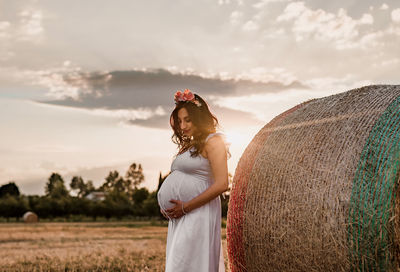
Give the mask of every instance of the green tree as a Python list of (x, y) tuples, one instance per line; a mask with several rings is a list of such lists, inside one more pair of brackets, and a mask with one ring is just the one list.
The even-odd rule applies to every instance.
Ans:
[[(109, 209), (108, 210), (107, 204), (103, 201), (90, 201), (89, 208), (89, 212), (91, 217), (92, 216), (95, 222), (98, 216), (103, 216), (107, 217)], [(108, 218), (112, 215), (110, 214)]]
[(36, 212), (34, 213), (38, 214), (36, 208), (40, 201), (40, 199), (41, 197), (37, 195), (29, 195), (28, 197), (27, 195), (28, 207), (29, 207), (31, 211)]
[(157, 189), (157, 193), (165, 179), (167, 178), (170, 173), (169, 173), (163, 177), (161, 172), (160, 171), (159, 180), (158, 186)]
[(74, 176), (71, 181), (70, 184), (70, 186), (71, 190), (76, 191), (77, 191), (77, 195), (79, 198), (82, 197), (85, 187), (84, 181), (83, 181), (82, 177), (78, 176)]
[(118, 171), (110, 171), (108, 175), (105, 179), (105, 181), (101, 186), (99, 189), (100, 191), (105, 192), (109, 192), (113, 191), (117, 182), (117, 180), (121, 178)]
[(78, 198), (82, 198), (84, 196), (88, 195), (89, 193), (94, 191), (95, 189), (91, 180), (89, 180), (86, 184), (84, 181), (81, 176), (74, 176), (71, 181), (70, 186), (70, 187), (73, 191), (77, 191), (77, 194)]
[(90, 204), (92, 201), (83, 197), (82, 198), (76, 197), (70, 197), (70, 202), (68, 206), (68, 210), (71, 215), (85, 215), (90, 216)]
[(99, 190), (108, 193), (115, 192), (120, 193), (118, 194), (124, 193), (128, 196), (132, 196), (132, 191), (130, 187), (130, 181), (126, 179), (125, 179), (119, 175), (118, 171), (110, 171), (109, 175), (105, 178), (105, 181)]
[(149, 192), (146, 188), (139, 188), (141, 189), (136, 189), (133, 191), (132, 198), (133, 201), (136, 206), (141, 206), (144, 200), (147, 199), (150, 193)]
[(86, 185), (85, 192), (84, 196), (88, 195), (90, 193), (95, 191), (95, 186), (94, 188), (93, 182), (92, 180), (88, 180), (85, 184)]
[(112, 216), (114, 216), (120, 219), (124, 216), (130, 215), (133, 213), (132, 210), (132, 205), (130, 200), (128, 196), (125, 192), (119, 192), (115, 190), (106, 195), (106, 199), (102, 202), (106, 205), (105, 206), (103, 211), (105, 212), (104, 216), (108, 219)]
[(93, 215), (96, 216), (100, 215), (105, 216), (108, 220), (111, 216), (115, 216), (118, 218), (122, 218), (122, 216), (132, 214), (132, 203), (130, 200), (129, 185), (129, 181), (120, 176), (117, 171), (110, 171), (109, 175), (105, 178), (105, 182), (100, 188), (101, 191), (106, 192), (106, 198), (101, 204), (97, 205), (101, 210)]
[(9, 218), (14, 217), (15, 212), (15, 208), (18, 204), (18, 202), (16, 198), (8, 195), (7, 196), (0, 199), (0, 214), (3, 218), (4, 216), (9, 222)]
[(6, 195), (5, 197), (1, 198), (0, 199), (0, 215), (6, 218), (8, 222), (10, 217), (14, 217), (18, 220), (17, 221), (21, 218), (24, 213), (28, 210), (28, 202), (24, 197), (18, 196), (14, 196)]
[(35, 202), (35, 207), (33, 211), (37, 214), (39, 218), (48, 218), (52, 216), (52, 209), (49, 196), (43, 196), (36, 199), (31, 200)]
[(147, 189), (148, 188), (137, 188), (133, 190), (132, 196), (131, 198), (133, 202), (133, 206), (134, 214), (139, 216), (143, 216), (147, 215), (146, 212), (143, 207), (144, 203), (144, 201), (148, 198), (150, 193), (149, 192)]
[(228, 208), (229, 200), (229, 196), (230, 198), (229, 194), (226, 194), (224, 192), (221, 198), (221, 207), (222, 217), (227, 217)]
[(57, 173), (52, 173), (48, 180), (46, 184), (45, 189), (46, 196), (49, 196), (55, 198), (65, 197), (69, 196), (69, 193), (65, 186), (63, 178)]
[(15, 216), (17, 220), (18, 221), (24, 214), (25, 213), (30, 210), (29, 201), (27, 197), (23, 195), (20, 195), (18, 198), (17, 196), (18, 204), (15, 211)]
[(163, 217), (160, 211), (157, 198), (157, 191), (153, 191), (155, 192), (151, 192), (148, 196), (143, 202), (143, 208), (147, 216), (158, 216)]
[(143, 182), (145, 178), (143, 172), (143, 170), (141, 164), (132, 163), (126, 173), (125, 177), (128, 181), (128, 183), (129, 187), (133, 186), (132, 190), (133, 189), (136, 188)]
[(0, 198), (7, 196), (5, 195), (14, 196), (19, 196), (20, 194), (19, 188), (18, 187), (15, 183), (15, 182), (12, 181), (6, 184), (1, 186), (0, 189)]
[(36, 210), (39, 217), (40, 218), (46, 218), (63, 217), (67, 217), (70, 215), (71, 211), (71, 197), (62, 197), (42, 196), (36, 206)]

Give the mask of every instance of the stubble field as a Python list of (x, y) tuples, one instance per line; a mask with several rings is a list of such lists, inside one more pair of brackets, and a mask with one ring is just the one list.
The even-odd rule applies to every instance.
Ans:
[[(34, 224), (14, 223), (0, 223), (0, 271), (6, 271), (164, 271), (167, 230), (166, 222), (112, 222), (108, 223), (102, 222), (94, 223), (38, 223)], [(226, 229), (222, 228), (222, 232), (225, 267), (227, 272)]]

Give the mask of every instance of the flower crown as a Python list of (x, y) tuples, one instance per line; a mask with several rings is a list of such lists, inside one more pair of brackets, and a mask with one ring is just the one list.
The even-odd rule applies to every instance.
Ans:
[(201, 104), (198, 100), (196, 100), (194, 95), (189, 89), (185, 89), (183, 93), (182, 92), (178, 90), (175, 94), (174, 99), (176, 104), (178, 104), (180, 102), (190, 102), (194, 103), (198, 108), (199, 106), (200, 108)]

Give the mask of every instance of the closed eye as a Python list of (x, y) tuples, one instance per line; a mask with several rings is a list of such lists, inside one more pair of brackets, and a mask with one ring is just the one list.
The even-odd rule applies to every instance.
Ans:
[[(185, 119), (185, 123), (186, 121), (187, 123), (192, 121), (189, 119)], [(179, 119), (179, 121), (178, 119), (179, 125), (182, 121)]]

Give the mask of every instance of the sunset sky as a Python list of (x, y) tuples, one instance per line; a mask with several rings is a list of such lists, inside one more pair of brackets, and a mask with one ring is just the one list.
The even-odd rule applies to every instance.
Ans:
[(344, 0), (333, 1), (241, 0), (153, 0), (143, 1), (121, 0), (111, 1), (99, 0), (71, 1), (38, 0), (0, 1), (0, 185), (14, 180), (23, 194), (43, 194), (46, 181), (53, 171), (60, 173), (68, 185), (75, 174), (81, 176), (85, 181), (91, 179), (97, 187), (102, 184), (109, 171), (118, 170), (123, 176), (132, 162), (142, 163), (146, 179), (143, 185), (152, 190), (156, 188), (159, 173), (167, 174), (177, 147), (170, 140), (172, 134), (168, 122), (170, 113), (174, 106), (173, 96), (176, 90), (188, 88), (207, 100), (231, 142), (232, 157), (229, 161), (229, 171), (233, 174), (242, 153), (255, 134), (276, 115), (300, 102), (337, 93), (370, 84), (400, 84), (400, 1)]

